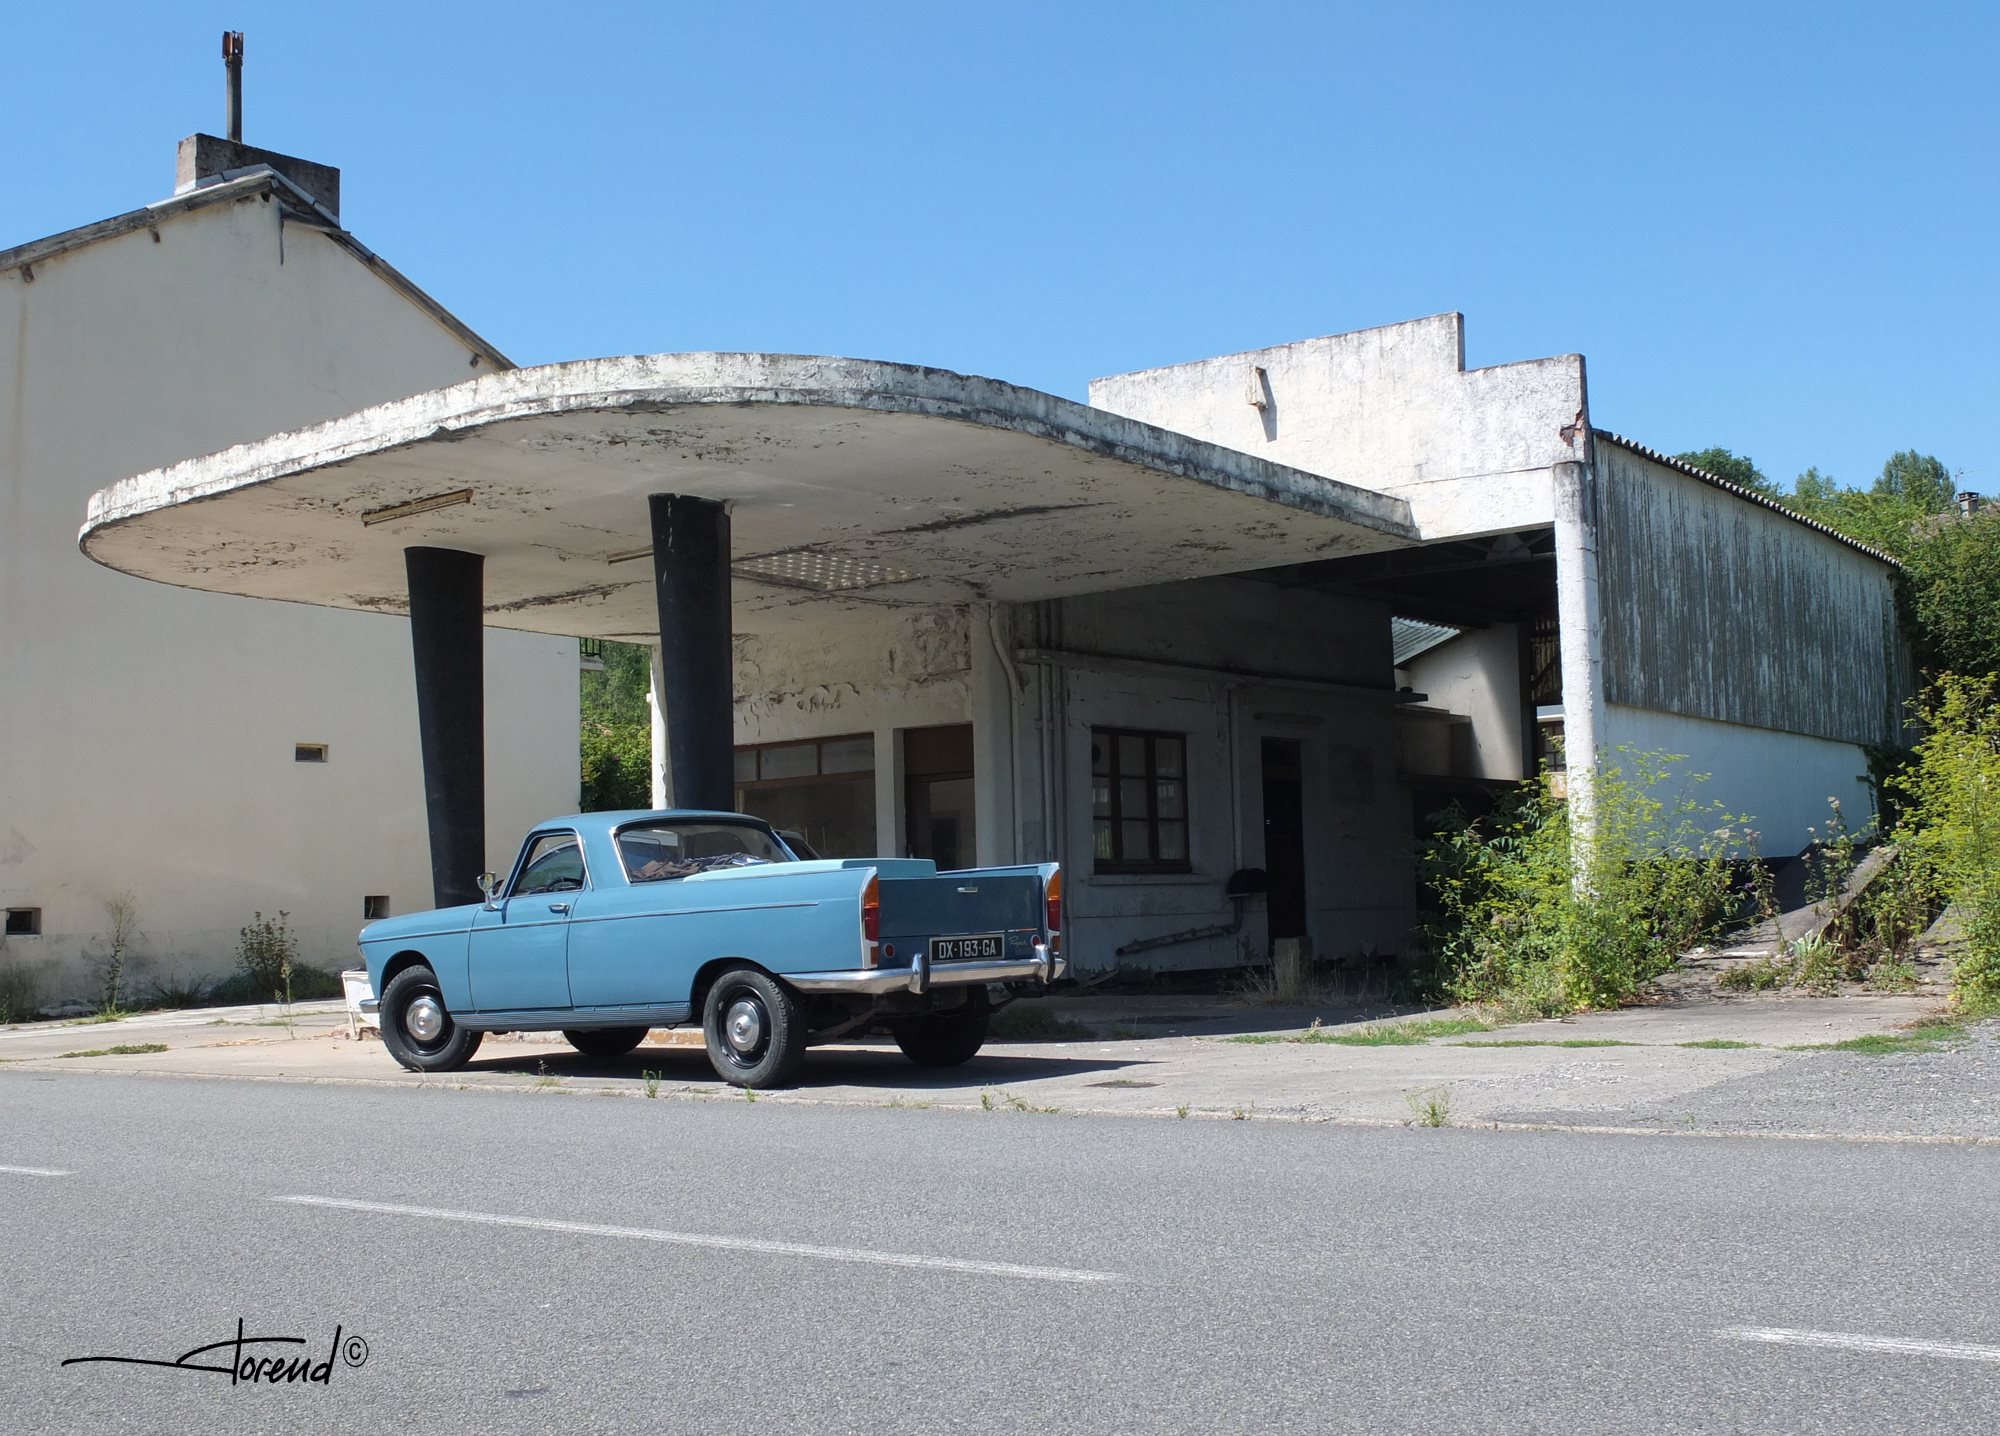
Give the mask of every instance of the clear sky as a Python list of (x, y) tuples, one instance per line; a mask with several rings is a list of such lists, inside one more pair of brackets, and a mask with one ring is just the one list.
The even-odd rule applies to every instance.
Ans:
[(246, 140), (343, 167), (343, 219), (367, 242), (523, 364), (609, 353), (712, 349), (824, 352), (943, 365), (1083, 398), (1090, 377), (1456, 309), (1467, 314), (1469, 364), (1584, 352), (1595, 422), (1669, 451), (1724, 445), (1786, 482), (1807, 465), (1863, 483), (1896, 448), (1933, 451), (1979, 491), (2000, 492), (2000, 243), (2000, 4), (1718, 4), (1076, 3), (467, 5), (177, 2), (15, 7), (0, 42), (0, 248), (131, 209), (169, 193), (177, 138), (223, 125), (220, 31), (247, 31)]

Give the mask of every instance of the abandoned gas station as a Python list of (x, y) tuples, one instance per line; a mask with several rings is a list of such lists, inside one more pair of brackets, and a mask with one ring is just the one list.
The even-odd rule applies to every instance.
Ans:
[(1404, 951), (1416, 901), (1414, 831), (1424, 812), (1555, 762), (1584, 785), (1600, 755), (1624, 746), (1686, 754), (1724, 804), (1755, 819), (1767, 851), (1797, 851), (1830, 795), (1865, 806), (1863, 747), (1896, 730), (1889, 562), (1746, 492), (1592, 427), (1579, 355), (1467, 371), (1457, 314), (1096, 381), (1086, 405), (979, 377), (852, 359), (710, 353), (614, 358), (500, 372), (148, 472), (106, 487), (90, 501), (81, 546), (99, 564), (163, 583), (259, 599), (409, 616), (435, 899), (467, 901), (487, 852), (485, 746), (484, 631), (498, 629), (654, 644), (655, 798), (660, 805), (757, 811), (835, 856), (910, 853), (952, 865), (1057, 859), (1069, 870), (1073, 965), (1214, 968), (1265, 959), (1275, 938), (1300, 937), (1329, 957)]

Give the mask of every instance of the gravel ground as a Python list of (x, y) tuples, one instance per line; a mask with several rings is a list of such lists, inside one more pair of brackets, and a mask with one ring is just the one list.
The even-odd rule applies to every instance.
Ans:
[[(2000, 1139), (2000, 1020), (1973, 1025), (1967, 1040), (1946, 1051), (1883, 1056), (1834, 1052), (1803, 1056), (1766, 1071), (1727, 1080), (1685, 1094), (1624, 1109), (1606, 1109), (1592, 1119), (1605, 1125), (1639, 1128), (1842, 1134), (1902, 1134)], [(1524, 1109), (1490, 1114), (1496, 1121), (1575, 1123), (1577, 1112)]]

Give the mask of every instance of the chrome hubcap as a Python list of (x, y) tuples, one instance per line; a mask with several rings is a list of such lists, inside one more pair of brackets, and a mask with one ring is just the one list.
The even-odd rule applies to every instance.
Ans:
[(748, 1055), (761, 1043), (764, 1030), (764, 1019), (760, 1005), (747, 997), (736, 1001), (729, 1009), (724, 1022), (724, 1029), (727, 1041), (735, 1052)]
[(411, 1037), (421, 1043), (428, 1043), (436, 1040), (444, 1030), (446, 1017), (440, 1003), (434, 997), (424, 996), (413, 1001), (406, 1010), (405, 1025)]

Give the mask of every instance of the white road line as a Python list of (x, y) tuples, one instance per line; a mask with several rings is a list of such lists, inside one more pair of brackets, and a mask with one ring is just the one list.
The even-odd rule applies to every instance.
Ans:
[(601, 1236), (716, 1249), (1066, 1283), (1105, 1283), (1123, 1281), (1121, 1273), (1039, 1266), (807, 1244), (742, 1237), (688, 1233), (304, 1195), (288, 1195), (272, 1200), (299, 1205), (584, 1235)]
[(74, 1174), (71, 1170), (25, 1166), (0, 1165), (0, 1173), (53, 1178), (67, 1177)]
[(1776, 1328), (1726, 1328), (1713, 1332), (1717, 1338), (1736, 1341), (1922, 1356), (2000, 1364), (2000, 1346), (1939, 1342), (1848, 1333)]

